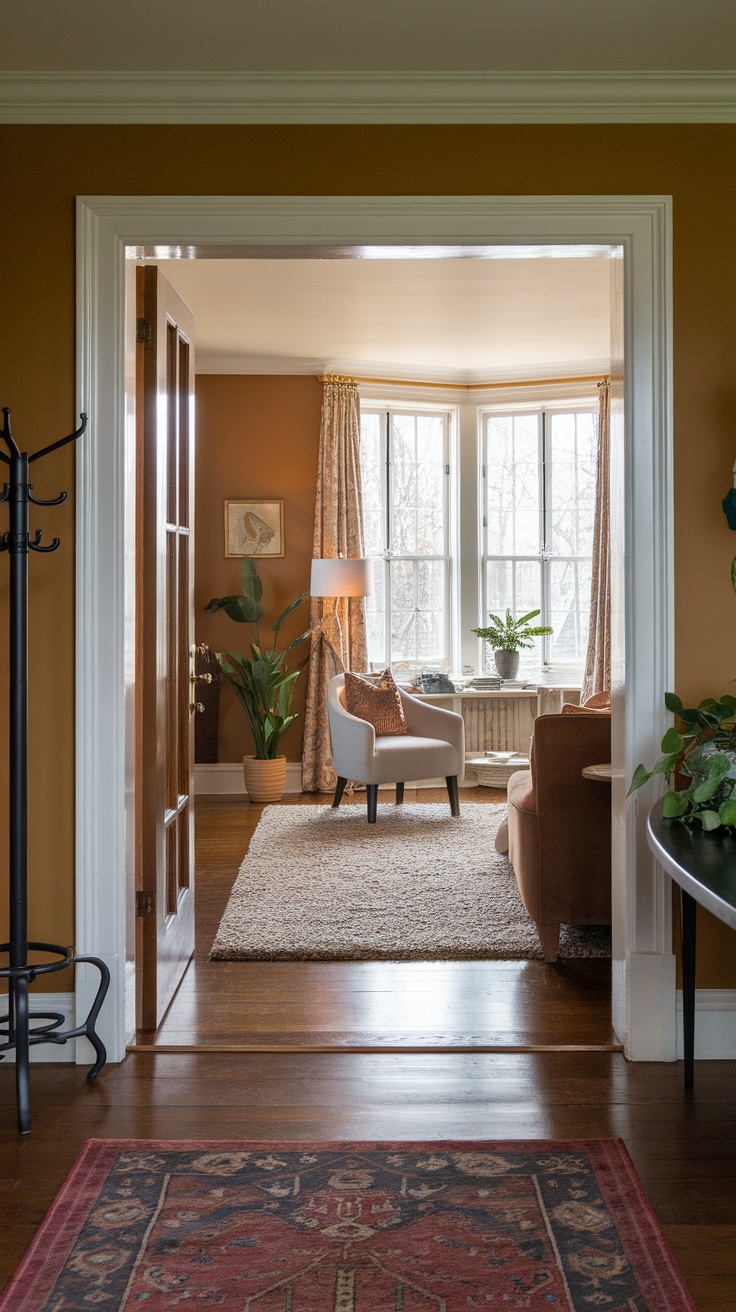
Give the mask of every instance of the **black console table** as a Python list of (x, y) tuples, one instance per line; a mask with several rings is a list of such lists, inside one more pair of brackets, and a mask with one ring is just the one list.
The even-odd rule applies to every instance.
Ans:
[(696, 927), (696, 911), (698, 903), (732, 928), (736, 930), (736, 837), (721, 830), (710, 833), (688, 826), (677, 820), (663, 819), (659, 801), (651, 810), (648, 821), (648, 842), (659, 863), (679, 886), (681, 893), (681, 921), (685, 1087), (692, 1088), (694, 1075), (694, 1026)]

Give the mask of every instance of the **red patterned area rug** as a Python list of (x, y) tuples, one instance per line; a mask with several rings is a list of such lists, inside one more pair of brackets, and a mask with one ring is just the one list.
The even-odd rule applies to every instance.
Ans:
[(68, 1177), (1, 1304), (1, 1312), (157, 1312), (201, 1308), (235, 1312), (466, 1312), (470, 1309), (563, 1309), (576, 1312), (696, 1312), (623, 1144), (619, 1140), (369, 1143), (190, 1142), (90, 1140)]

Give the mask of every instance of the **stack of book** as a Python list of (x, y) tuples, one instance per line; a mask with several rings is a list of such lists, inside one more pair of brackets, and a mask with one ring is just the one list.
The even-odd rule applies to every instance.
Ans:
[(468, 686), (471, 689), (480, 690), (487, 690), (500, 689), (502, 685), (501, 677), (497, 676), (476, 676)]

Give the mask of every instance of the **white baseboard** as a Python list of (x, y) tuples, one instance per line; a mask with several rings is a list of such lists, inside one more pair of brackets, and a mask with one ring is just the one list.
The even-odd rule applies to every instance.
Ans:
[[(195, 765), (195, 795), (246, 795), (242, 762), (222, 762), (218, 763), (201, 763)], [(300, 762), (287, 762), (285, 793), (300, 793), (302, 789), (302, 767)]]
[(636, 999), (636, 1008), (631, 1007), (629, 1028), (625, 1038), (625, 1053), (630, 1060), (671, 1061), (676, 1060), (676, 1030), (673, 1003), (675, 984), (676, 960), (673, 954), (631, 952), (628, 963), (628, 997)]
[[(238, 762), (222, 762), (220, 763), (200, 763), (195, 765), (195, 795), (228, 795), (233, 796), (246, 795), (242, 763)], [(286, 773), (285, 794), (302, 793), (302, 766), (300, 762), (287, 762)], [(439, 779), (414, 782), (407, 781), (407, 787), (445, 787), (445, 779)], [(469, 772), (460, 784), (460, 788), (475, 786), (477, 781), (475, 775)], [(380, 787), (394, 788), (394, 784)]]
[[(736, 1059), (736, 989), (720, 990), (700, 990), (695, 991), (695, 1059)], [(677, 990), (677, 1057), (683, 1059), (684, 1053), (682, 1002), (682, 990)]]
[[(75, 993), (40, 993), (30, 990), (30, 1007), (31, 1017), (41, 1012), (52, 1012), (64, 1015), (64, 1022), (60, 1028), (66, 1030), (74, 1027), (75, 1007)], [(35, 1063), (75, 1063), (77, 1040), (71, 1040), (64, 1044), (47, 1043), (30, 1046), (30, 1062)], [(11, 1064), (15, 1061), (14, 1049), (3, 1053), (4, 1060)], [(5, 1014), (7, 1007), (7, 994), (0, 997), (0, 1011)]]

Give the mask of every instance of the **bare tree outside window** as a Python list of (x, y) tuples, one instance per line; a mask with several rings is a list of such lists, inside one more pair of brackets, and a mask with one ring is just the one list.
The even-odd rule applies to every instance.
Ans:
[(587, 645), (590, 599), (592, 542), (596, 487), (597, 421), (594, 408), (562, 412), (541, 409), (532, 413), (484, 414), (483, 424), (484, 520), (484, 591), (487, 612), (504, 613), (507, 607), (517, 616), (539, 608), (539, 623), (551, 626), (554, 632), (531, 651), (522, 653), (520, 674), (527, 675), (542, 665), (582, 670)]
[(361, 464), (366, 555), (374, 560), (374, 595), (367, 600), (368, 660), (375, 666), (401, 662), (417, 669), (424, 665), (449, 664), (449, 624), (448, 601), (449, 559), (448, 530), (448, 413), (444, 413), (363, 409), (361, 421)]

